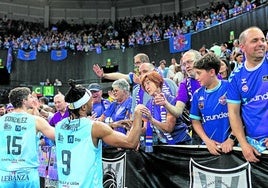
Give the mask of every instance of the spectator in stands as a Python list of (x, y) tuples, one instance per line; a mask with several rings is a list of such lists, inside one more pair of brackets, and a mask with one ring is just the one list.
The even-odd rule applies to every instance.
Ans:
[[(122, 78), (126, 79), (130, 84), (139, 83), (138, 75), (137, 75), (133, 72), (128, 73), (130, 74), (116, 73), (104, 73), (103, 69), (100, 68), (99, 65), (95, 64), (93, 66), (93, 70), (98, 77), (107, 79), (112, 80), (116, 80)], [(145, 54), (144, 53), (140, 53), (134, 56), (134, 65), (135, 67), (139, 67), (142, 63), (150, 63), (149, 57)]]
[(166, 60), (161, 60), (159, 63), (159, 65), (157, 69), (157, 70), (162, 77), (165, 78), (166, 78), (168, 70), (166, 67)]
[(171, 79), (172, 81), (173, 79), (173, 78), (175, 75), (175, 67), (177, 64), (176, 59), (174, 58), (171, 59), (171, 64), (168, 68), (167, 78)]
[(231, 52), (232, 51), (228, 49), (228, 44), (224, 43), (221, 44), (221, 49), (220, 58), (225, 58), (229, 63), (230, 60)]
[(229, 76), (231, 72), (231, 67), (229, 62), (223, 57), (224, 58), (220, 58), (220, 63), (221, 61), (219, 73), (220, 74), (222, 79), (228, 80)]
[(238, 4), (240, 3), (235, 3), (233, 8), (232, 11), (232, 16), (234, 17), (242, 13), (243, 11), (240, 5)]
[(221, 47), (222, 46), (220, 46), (216, 43), (215, 42), (209, 50), (209, 52), (213, 52), (214, 53), (219, 57), (221, 56), (221, 51), (222, 53)]
[(49, 78), (48, 77), (44, 83), (45, 86), (51, 86), (53, 84), (51, 83)]
[(92, 97), (90, 92), (80, 85), (81, 86), (75, 86), (74, 82), (69, 83), (71, 87), (68, 91), (65, 98), (66, 102), (71, 103), (68, 107), (71, 114), (69, 118), (62, 120), (56, 128), (56, 150), (59, 181), (59, 187), (74, 185), (78, 187), (103, 187), (102, 148), (102, 141), (103, 141), (114, 147), (135, 148), (139, 142), (139, 138), (141, 131), (142, 114), (139, 105), (135, 110), (135, 117), (133, 125), (127, 136), (123, 134), (113, 130), (106, 124), (99, 121), (93, 121), (88, 118), (87, 117), (88, 112), (92, 111)]
[(180, 66), (179, 64), (175, 66), (175, 77), (174, 75), (173, 80), (178, 87), (179, 87), (181, 82), (182, 82), (184, 78), (184, 74), (182, 73), (181, 64)]
[(103, 93), (102, 89), (100, 85), (96, 83), (93, 83), (88, 86), (88, 89), (91, 93), (92, 94), (93, 106), (92, 110), (91, 115), (93, 118), (99, 118), (110, 105), (112, 103), (109, 100), (105, 99), (102, 97)]
[[(194, 67), (196, 75), (195, 77), (200, 83), (202, 87), (196, 91), (193, 95), (193, 99), (191, 104), (190, 115), (195, 132), (199, 135), (203, 142), (207, 147), (210, 153), (214, 155), (220, 155), (222, 152), (227, 153), (231, 151), (234, 144), (234, 140), (228, 138), (230, 134), (230, 125), (228, 117), (228, 112), (226, 100), (226, 93), (228, 85), (228, 81), (219, 80), (217, 75), (218, 75), (221, 66), (221, 62), (219, 58), (218, 59), (214, 53), (209, 53), (204, 55), (201, 59), (194, 63)], [(222, 118), (214, 118), (220, 116)]]
[(264, 34), (260, 28), (254, 26), (249, 28), (248, 28), (241, 33), (239, 37), (240, 47), (246, 58), (244, 64), (239, 71), (234, 74), (230, 79), (230, 85), (227, 92), (227, 97), (229, 117), (233, 133), (236, 137), (242, 149), (242, 152), (246, 160), (250, 162), (257, 162), (259, 161), (258, 157), (262, 151), (268, 148), (268, 107), (267, 93), (268, 89), (267, 81), (268, 69), (268, 61), (265, 57), (267, 43)]
[(163, 77), (158, 73), (154, 71), (146, 74), (142, 77), (141, 82), (142, 87), (152, 98), (147, 102), (146, 107), (141, 111), (146, 115), (147, 121), (144, 122), (144, 127), (146, 128), (145, 145), (145, 152), (152, 152), (152, 144), (167, 144), (169, 145), (190, 143), (191, 139), (189, 135), (188, 129), (187, 125), (182, 122), (181, 118), (177, 118), (168, 112), (164, 106), (159, 105), (155, 105), (154, 100), (155, 95), (160, 94), (164, 95), (170, 101), (174, 102), (175, 97), (171, 95), (167, 95), (164, 93), (162, 93), (162, 89), (164, 81)]
[[(181, 60), (181, 64), (184, 68), (187, 74), (187, 78), (184, 79), (180, 84), (177, 95), (176, 100), (176, 104), (172, 105), (163, 95), (159, 95), (155, 96), (154, 100), (157, 105), (163, 105), (170, 113), (176, 117), (182, 116), (184, 118), (184, 122), (188, 125), (190, 126), (191, 124), (189, 117), (190, 103), (191, 105), (192, 97), (193, 93), (199, 88), (200, 88), (200, 84), (195, 78), (195, 73), (193, 68), (194, 62), (198, 61), (202, 56), (201, 55), (198, 51), (194, 50), (190, 50), (186, 52), (185, 52)], [(197, 136), (193, 134), (193, 139), (193, 144), (200, 144), (200, 140), (197, 139), (199, 138), (194, 138)]]
[(62, 86), (62, 82), (57, 78), (56, 78), (53, 85), (56, 86)]
[[(151, 97), (148, 93), (144, 91), (140, 84), (137, 84), (133, 90), (132, 95), (133, 98), (132, 103), (132, 108), (130, 109), (134, 110), (137, 104), (142, 104), (146, 105), (147, 103), (151, 98)], [(177, 88), (177, 87), (174, 81), (168, 78), (164, 78), (164, 84), (163, 82), (162, 92), (166, 94), (164, 95), (176, 96)], [(139, 67), (139, 76), (141, 80), (141, 77), (148, 73), (154, 72), (155, 71), (155, 67), (153, 64), (149, 63), (142, 63)]]
[(240, 40), (236, 39), (233, 41), (232, 54), (237, 54), (235, 53), (241, 52), (240, 49), (239, 45), (239, 41)]
[(203, 45), (199, 50), (199, 51), (202, 56), (208, 53), (208, 50), (207, 50), (205, 45)]
[(14, 111), (14, 108), (12, 104), (10, 103), (9, 102), (6, 106), (6, 113), (10, 113)]
[[(164, 17), (162, 14), (137, 18), (129, 18), (117, 20), (111, 28), (112, 23), (109, 22), (111, 21), (93, 24), (86, 24), (82, 27), (78, 24), (68, 24), (65, 20), (58, 22), (56, 29), (48, 30), (42, 27), (41, 23), (32, 23), (19, 20), (8, 20), (8, 22), (3, 25), (6, 30), (15, 34), (15, 38), (8, 36), (0, 45), (1, 46), (6, 49), (12, 44), (13, 48), (16, 49), (32, 50), (36, 49), (40, 52), (47, 52), (52, 49), (67, 49), (75, 53), (82, 50), (86, 52), (94, 50), (96, 45), (99, 53), (101, 53), (101, 46), (105, 46), (107, 41), (111, 41), (111, 49), (116, 49), (121, 45), (117, 42), (119, 37), (121, 37), (125, 40), (131, 39), (125, 45), (125, 47), (134, 47), (138, 45), (149, 44), (151, 40), (154, 43), (158, 42), (162, 39), (166, 38), (165, 31), (167, 31), (168, 35), (176, 36), (182, 33), (194, 32), (197, 21), (199, 18), (206, 22), (204, 26), (206, 29), (211, 24), (217, 24), (223, 21), (228, 17), (226, 9), (228, 7), (223, 3), (221, 3), (216, 6), (211, 7), (211, 15), (209, 10), (205, 9), (204, 11), (192, 12), (184, 17), (175, 16), (171, 17), (166, 15)], [(245, 11), (250, 10), (258, 5), (258, 1), (250, 4), (250, 1), (243, 1), (243, 6)], [(28, 37), (28, 31), (30, 27), (32, 34)], [(239, 6), (240, 3), (238, 1), (234, 3)], [(235, 12), (235, 8), (234, 7), (230, 13)], [(71, 28), (71, 31), (66, 31), (67, 28)], [(11, 29), (15, 27), (19, 29)], [(144, 42), (145, 38), (147, 42)]]
[(234, 57), (234, 61), (231, 62), (231, 70), (233, 71), (242, 66), (243, 64), (243, 54), (240, 52), (236, 52), (238, 53), (235, 53)]
[(3, 116), (6, 112), (6, 108), (5, 104), (0, 104), (0, 116)]
[(197, 21), (195, 27), (195, 31), (199, 31), (204, 29), (205, 27), (205, 22), (203, 18), (199, 17), (197, 17)]
[(124, 79), (122, 78), (113, 82), (112, 86), (113, 90), (114, 99), (115, 101), (110, 104), (110, 105), (98, 119), (100, 121), (102, 121), (108, 124), (116, 130), (124, 134), (126, 134), (128, 130), (125, 128), (120, 126), (120, 120), (130, 119), (131, 107), (132, 102), (132, 98), (130, 94), (130, 86), (128, 82)]

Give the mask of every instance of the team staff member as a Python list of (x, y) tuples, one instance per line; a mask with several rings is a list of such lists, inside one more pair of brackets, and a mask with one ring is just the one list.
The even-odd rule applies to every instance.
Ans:
[(26, 112), (31, 105), (34, 99), (29, 88), (23, 87), (17, 87), (19, 88), (12, 89), (9, 94), (9, 100), (14, 107), (14, 111), (5, 115), (0, 118), (0, 178), (0, 188), (23, 187), (39, 188), (40, 186), (38, 170), (37, 169), (39, 165), (38, 156), (38, 150), (39, 138), (36, 136), (39, 131), (49, 138), (54, 140), (54, 128), (50, 126), (46, 120), (41, 117), (32, 115)]

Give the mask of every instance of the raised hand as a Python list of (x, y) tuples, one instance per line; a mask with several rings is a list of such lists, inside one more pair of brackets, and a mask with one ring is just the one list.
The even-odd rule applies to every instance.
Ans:
[(104, 72), (102, 68), (100, 68), (98, 64), (94, 64), (93, 66), (93, 70), (96, 75), (100, 78), (102, 78), (104, 74)]

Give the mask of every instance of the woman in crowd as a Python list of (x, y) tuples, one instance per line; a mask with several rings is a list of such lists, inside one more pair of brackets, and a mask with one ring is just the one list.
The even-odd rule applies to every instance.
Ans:
[[(147, 74), (142, 77), (141, 84), (143, 88), (152, 98), (148, 102), (146, 106), (148, 108), (143, 108), (142, 111), (145, 115), (145, 120), (144, 127), (146, 127), (146, 144), (145, 142), (147, 152), (152, 152), (152, 144), (166, 144), (170, 145), (179, 144), (185, 144), (190, 142), (191, 138), (188, 133), (187, 125), (183, 123), (180, 118), (177, 118), (168, 112), (164, 106), (155, 105), (154, 100), (154, 96), (161, 93), (164, 81), (160, 74), (154, 71)], [(166, 95), (166, 98), (170, 101), (176, 102), (174, 97)], [(162, 95), (165, 95), (163, 92)]]
[(229, 63), (226, 58), (220, 58), (221, 64), (219, 74), (220, 74), (222, 79), (227, 80), (228, 80), (229, 76), (231, 72), (231, 68)]
[(233, 71), (242, 66), (243, 62), (243, 54), (241, 52), (237, 52), (236, 54), (235, 52), (234, 59), (234, 60), (231, 64), (231, 70)]
[(100, 117), (98, 120), (103, 121), (111, 126), (116, 130), (125, 134), (127, 133), (127, 129), (123, 127), (118, 127), (120, 126), (118, 121), (126, 119), (129, 119), (130, 114), (131, 110), (132, 98), (130, 94), (130, 86), (128, 82), (124, 79), (119, 79), (115, 81), (114, 81), (112, 85), (113, 90), (114, 100), (111, 104)]

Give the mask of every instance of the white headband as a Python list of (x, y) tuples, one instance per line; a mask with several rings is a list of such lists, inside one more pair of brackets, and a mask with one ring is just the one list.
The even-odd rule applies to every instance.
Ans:
[(72, 110), (74, 109), (78, 109), (79, 108), (88, 102), (92, 95), (90, 91), (86, 89), (86, 91), (83, 97), (81, 98), (77, 101), (69, 104), (68, 108)]

